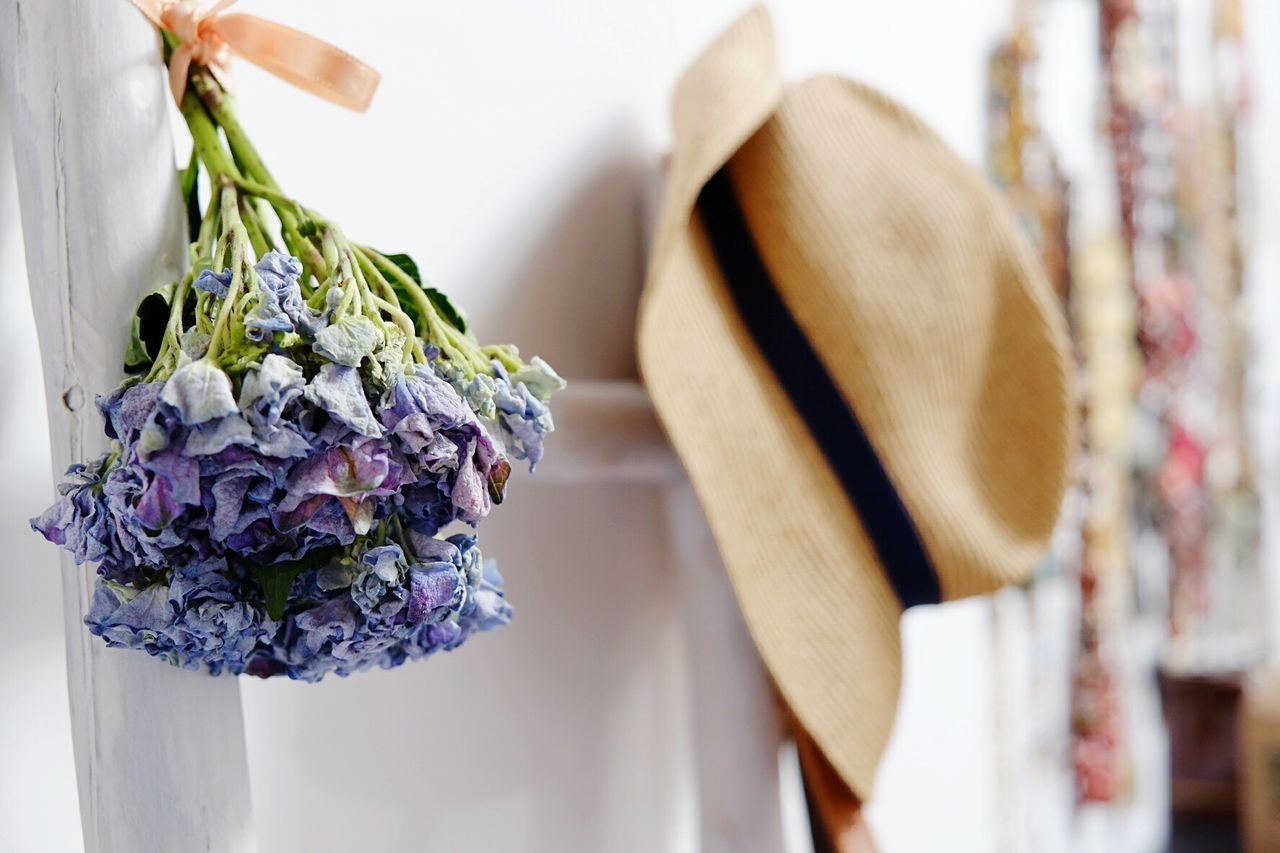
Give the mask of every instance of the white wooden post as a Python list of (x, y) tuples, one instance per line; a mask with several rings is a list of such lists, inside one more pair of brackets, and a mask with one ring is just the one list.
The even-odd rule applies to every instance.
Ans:
[[(699, 805), (699, 833), (702, 853), (807, 853), (813, 848), (806, 831), (789, 829), (798, 821), (784, 821), (784, 803), (789, 815), (803, 808), (804, 800), (794, 748), (779, 759), (784, 735), (769, 680), (744, 621), (712, 535), (692, 487), (660, 428), (645, 394), (643, 409), (633, 406), (631, 420), (653, 424), (644, 434), (655, 434), (661, 442), (649, 456), (665, 456), (666, 465), (651, 464), (650, 469), (677, 472), (664, 478), (668, 547), (676, 577), (690, 673), (696, 781)], [(646, 244), (651, 245), (661, 205), (662, 183), (670, 162), (666, 159), (641, 186), (641, 204)], [(586, 388), (579, 392), (589, 399), (602, 400), (599, 392)]]
[[(803, 802), (803, 796), (780, 782), (781, 725), (765, 671), (746, 628), (710, 530), (687, 477), (666, 440), (646, 394), (638, 383), (615, 381), (574, 381), (555, 401), (556, 430), (553, 451), (537, 474), (541, 483), (621, 482), (629, 485), (650, 484), (665, 491), (668, 549), (681, 600), (681, 614), (688, 655), (702, 853), (769, 853), (806, 849), (804, 839), (785, 839), (782, 802)], [(793, 788), (798, 777), (794, 772), (789, 779)]]
[(744, 621), (712, 535), (687, 478), (668, 489), (666, 500), (670, 549), (681, 595), (684, 630), (689, 652), (694, 724), (695, 761), (703, 853), (771, 853), (788, 849), (784, 836), (779, 763), (782, 728), (769, 681)]
[[(120, 379), (129, 318), (139, 294), (182, 274), (185, 255), (185, 223), (176, 183), (174, 155), (156, 32), (126, 0), (0, 0), (0, 73), (10, 109), (30, 286), (43, 359), (55, 476), (72, 461), (100, 453), (106, 446), (93, 395), (109, 391)], [(64, 553), (62, 565), (71, 711), (83, 832), (87, 853), (159, 853), (254, 850), (243, 725), (237, 680), (178, 670), (134, 652), (109, 649), (82, 626), (95, 579), (91, 567), (75, 567)]]

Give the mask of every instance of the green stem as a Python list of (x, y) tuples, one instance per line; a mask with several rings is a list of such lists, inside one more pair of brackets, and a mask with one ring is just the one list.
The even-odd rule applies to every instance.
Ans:
[(513, 373), (524, 367), (523, 363), (517, 358), (513, 356), (509, 347), (502, 345), (496, 346), (484, 346), (480, 348), (481, 353), (488, 358), (498, 360), (508, 371)]
[(231, 98), (204, 67), (194, 66), (191, 77), (192, 85), (212, 117), (222, 129), (229, 147), (238, 161), (244, 165), (245, 178), (255, 183), (268, 193), (275, 193), (275, 199), (264, 195), (275, 205), (276, 198), (287, 202), (277, 207), (277, 212), (286, 224), (296, 229), (299, 221), (296, 203), (286, 197), (235, 115)]
[(489, 362), (476, 345), (458, 331), (438, 313), (423, 289), (410, 276), (384, 256), (371, 248), (356, 246), (356, 253), (362, 254), (382, 272), (392, 276), (410, 296), (422, 319), (423, 324), (422, 337), (429, 343), (435, 344), (446, 358), (457, 363), (469, 377), (481, 372), (488, 373), (491, 369)]
[(386, 280), (373, 262), (356, 248), (352, 248), (352, 252), (357, 264), (357, 268), (363, 271), (365, 277), (376, 286), (381, 295), (375, 293), (373, 297), (379, 308), (387, 313), (406, 335), (410, 342), (410, 353), (414, 360), (424, 364), (426, 360), (420, 338), (411, 318), (404, 312), (394, 289)]
[[(214, 79), (208, 69), (201, 66), (193, 66), (190, 77), (191, 85), (209, 113), (222, 129), (228, 145), (235, 157), (244, 167), (245, 177), (284, 199), (277, 183), (235, 116), (230, 97)], [(295, 202), (277, 204), (272, 198), (264, 196), (272, 205), (280, 219), (287, 247), (319, 281), (329, 275), (321, 255), (312, 242), (302, 235)]]
[(214, 327), (206, 357), (213, 361), (219, 353), (244, 279), (246, 254), (245, 250), (248, 243), (248, 236), (239, 215), (238, 196), (233, 186), (224, 185), (221, 204), (224, 232), (231, 234), (232, 261), (230, 265), (232, 273), (227, 296), (223, 300)]
[(239, 204), (242, 220), (255, 253), (259, 257), (263, 256), (271, 248), (264, 235), (258, 219), (257, 211), (252, 207), (250, 198), (242, 195)]
[(340, 278), (343, 290), (343, 298), (334, 310), (333, 317), (335, 321), (345, 315), (357, 297), (358, 288), (356, 284), (347, 259), (345, 255), (340, 255), (338, 265), (335, 272)]
[(345, 267), (350, 270), (360, 290), (361, 300), (364, 312), (369, 318), (379, 323), (384, 321), (375, 304), (375, 296), (369, 286), (352, 251), (348, 248), (346, 252)]
[(211, 184), (216, 184), (223, 175), (236, 179), (240, 178), (239, 171), (223, 146), (216, 127), (198, 98), (189, 91), (182, 98), (181, 111), (191, 132), (196, 153), (208, 172)]
[(210, 197), (206, 211), (196, 243), (193, 248), (193, 267), (202, 262), (212, 262), (212, 256), (216, 242), (220, 233), (219, 227), (220, 221), (220, 208), (222, 185), (222, 181), (213, 181), (211, 185)]
[(244, 194), (259, 197), (269, 202), (273, 208), (285, 207), (292, 210), (301, 218), (301, 206), (294, 200), (286, 196), (279, 190), (246, 178), (240, 178), (235, 181), (237, 186)]
[[(192, 269), (178, 283), (170, 304), (170, 313), (159, 352), (145, 381), (154, 381), (176, 362), (181, 346), (181, 338), (184, 331), (182, 318), (185, 305), (197, 269), (210, 263), (209, 257), (220, 220), (219, 216), (222, 184), (218, 181), (212, 184), (209, 202), (202, 220), (196, 241), (190, 247)], [(197, 324), (199, 323), (200, 311), (197, 307)], [(196, 297), (207, 296), (202, 293)]]
[(271, 190), (279, 191), (279, 187), (236, 118), (230, 104), (230, 97), (203, 66), (193, 65), (190, 76), (191, 86), (212, 117), (222, 129), (229, 147), (244, 167), (245, 177), (261, 184)]
[(168, 373), (168, 368), (175, 366), (181, 346), (181, 339), (183, 331), (182, 321), (183, 307), (195, 273), (189, 271), (176, 285), (170, 303), (170, 313), (158, 353), (144, 381), (151, 382)]

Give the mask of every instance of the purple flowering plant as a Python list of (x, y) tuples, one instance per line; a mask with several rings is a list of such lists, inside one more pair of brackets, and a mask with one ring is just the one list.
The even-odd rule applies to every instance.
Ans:
[[(97, 563), (99, 576), (86, 625), (110, 645), (142, 650), (185, 668), (317, 680), (330, 671), (343, 675), (375, 665), (390, 667), (463, 643), (473, 633), (506, 624), (511, 614), (496, 567), (482, 559), (474, 535), (445, 531), (451, 525), (477, 526), (504, 497), (512, 458), (536, 466), (553, 423), (547, 402), (565, 383), (541, 358), (524, 362), (513, 345), (483, 346), (475, 339), (463, 314), (446, 295), (424, 283), (412, 259), (351, 242), (336, 225), (283, 193), (235, 118), (229, 96), (205, 69), (195, 65), (180, 108), (195, 141), (192, 163), (183, 176), (192, 228), (191, 270), (185, 277), (142, 298), (125, 361), (127, 380), (97, 401), (111, 449), (100, 458), (70, 466), (55, 504), (31, 522), (33, 529), (70, 552), (78, 563)], [(208, 175), (209, 198), (202, 211), (197, 204), (197, 169)]]

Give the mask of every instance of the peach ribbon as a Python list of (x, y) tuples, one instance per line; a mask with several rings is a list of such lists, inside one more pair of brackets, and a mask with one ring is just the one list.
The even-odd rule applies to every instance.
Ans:
[(248, 14), (221, 14), (237, 0), (220, 0), (207, 9), (197, 0), (130, 0), (154, 25), (175, 33), (182, 42), (174, 51), (169, 64), (169, 80), (175, 99), (180, 103), (186, 87), (189, 67), (194, 62), (208, 67), (224, 88), (229, 81), (228, 66), (231, 53), (240, 56), (303, 90), (354, 111), (365, 112), (381, 79), (377, 71), (339, 48), (303, 32)]

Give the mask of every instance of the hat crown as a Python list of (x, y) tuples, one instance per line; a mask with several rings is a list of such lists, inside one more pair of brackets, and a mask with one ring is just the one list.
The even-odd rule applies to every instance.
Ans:
[(1060, 509), (1071, 444), (1065, 322), (1038, 263), (1004, 204), (983, 176), (962, 162), (931, 130), (900, 106), (867, 86), (833, 77), (818, 77), (787, 91), (768, 120), (734, 153), (729, 166), (745, 217), (775, 285), (872, 443), (920, 532), (947, 598), (962, 597), (1023, 580), (1042, 556)]

